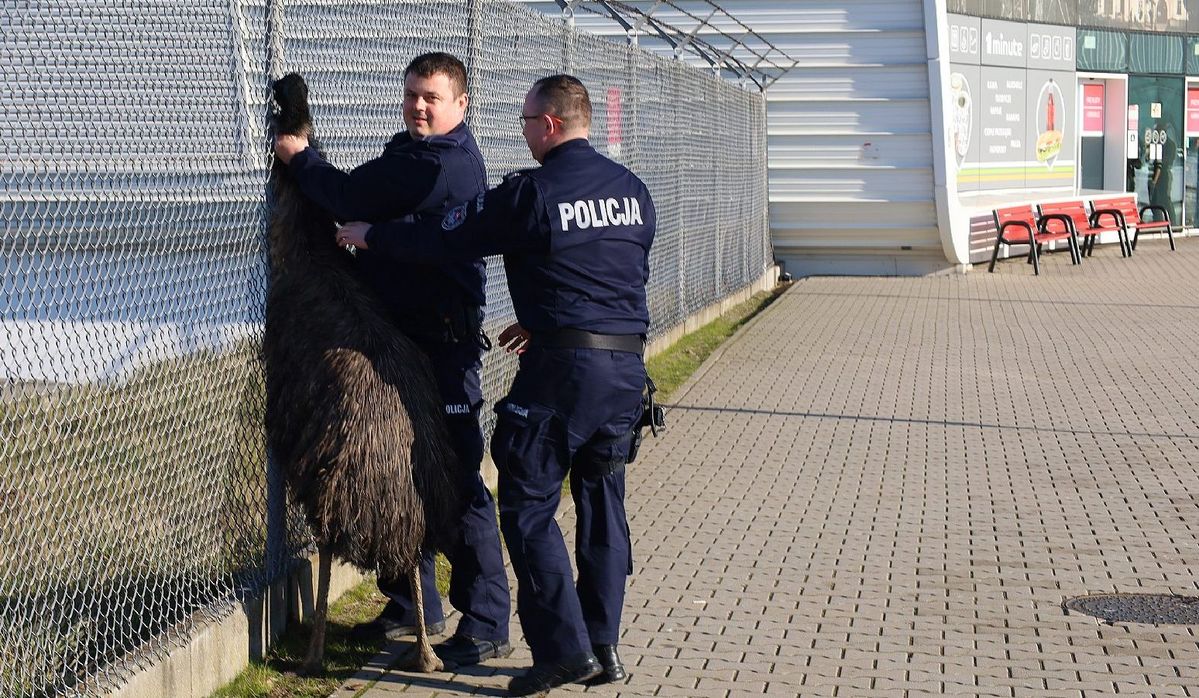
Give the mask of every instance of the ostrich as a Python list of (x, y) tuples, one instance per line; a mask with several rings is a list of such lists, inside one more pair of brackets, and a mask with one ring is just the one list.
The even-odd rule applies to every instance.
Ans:
[[(276, 161), (272, 176), (275, 200), (269, 232), (271, 266), (263, 348), (267, 387), (266, 424), (268, 442), (283, 472), (293, 500), (301, 505), (321, 551), (312, 639), (301, 671), (311, 675), (322, 669), (331, 555), (387, 578), (409, 577), (416, 611), (417, 642), (403, 666), (426, 673), (444, 668), (429, 644), (423, 615), (418, 563), (422, 546), (440, 547), (465, 504), (453, 483), (458, 462), (448, 442), (438, 391), (424, 354), (386, 318), (380, 302), (355, 276), (350, 255), (336, 246), (333, 219), (304, 197), (284, 166)], [(274, 83), (277, 133), (312, 134), (306, 82), (294, 72)]]

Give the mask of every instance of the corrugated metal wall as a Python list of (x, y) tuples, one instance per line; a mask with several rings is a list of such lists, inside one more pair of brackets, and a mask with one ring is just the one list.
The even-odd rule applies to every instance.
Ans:
[[(922, 0), (718, 0), (721, 6), (801, 63), (768, 90), (769, 178), (772, 235), (777, 256), (797, 275), (820, 273), (898, 274), (917, 273), (948, 266), (938, 234), (934, 198), (928, 73)], [(615, 23), (578, 12), (576, 24), (601, 33), (620, 34)], [(653, 16), (687, 29), (695, 22), (660, 9)], [(541, 11), (561, 16), (561, 9), (553, 2), (533, 2)], [(664, 43), (642, 38), (642, 45), (668, 51)]]

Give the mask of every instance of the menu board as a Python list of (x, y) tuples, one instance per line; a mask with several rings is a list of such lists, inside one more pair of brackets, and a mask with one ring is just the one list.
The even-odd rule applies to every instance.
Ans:
[(981, 121), (980, 162), (983, 166), (982, 189), (1022, 188), (1024, 184), (1027, 130), (1025, 120), (1027, 104), (1026, 69), (983, 65), (981, 72)]

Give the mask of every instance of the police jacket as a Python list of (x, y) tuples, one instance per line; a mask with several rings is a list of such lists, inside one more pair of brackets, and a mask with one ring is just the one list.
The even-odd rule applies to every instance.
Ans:
[(510, 174), (500, 186), (451, 209), (438, 224), (420, 226), (397, 221), (373, 225), (366, 235), (367, 246), (393, 259), (425, 262), (503, 253), (509, 289), (519, 323), (534, 334), (569, 328), (607, 334), (646, 334), (649, 322), (645, 288), (649, 271), (648, 258), (656, 227), (655, 209), (647, 188), (631, 171), (598, 153), (584, 138), (563, 143), (546, 154), (542, 167)]
[[(464, 123), (447, 134), (415, 141), (406, 131), (395, 135), (378, 157), (346, 173), (329, 164), (311, 147), (297, 154), (288, 165), (304, 194), (340, 221), (383, 221), (392, 219), (439, 222), (456, 203), (487, 191), (484, 161), (472, 133)], [(371, 250), (360, 250), (355, 261), (365, 281), (379, 293), (401, 329), (418, 340), (439, 340), (448, 320), (473, 324), (476, 333), (481, 308), (485, 301), (485, 262), (477, 255), (433, 262), (383, 255)], [(458, 331), (470, 334), (470, 327)]]

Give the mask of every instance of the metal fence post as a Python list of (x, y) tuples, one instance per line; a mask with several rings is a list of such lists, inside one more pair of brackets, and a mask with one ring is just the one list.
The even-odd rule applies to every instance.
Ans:
[[(268, 447), (266, 462), (266, 536), (263, 565), (267, 585), (282, 571), (287, 553), (287, 528), (285, 483), (278, 461)], [(283, 75), (284, 57), (284, 24), (283, 0), (270, 0), (267, 7), (268, 14), (266, 24), (268, 40), (266, 62), (269, 81), (275, 81)], [(265, 236), (274, 205), (272, 190), (269, 184), (269, 174), (273, 158), (273, 152), (268, 158), (268, 181), (261, 233)], [(270, 94), (267, 94), (267, 132), (273, 137), (273, 127), (269, 112), (272, 103)]]
[[(480, 20), (481, 10), (481, 0), (469, 0), (468, 5), (467, 28), (467, 38), (468, 46), (466, 63), (467, 71), (468, 92), (474, 91), (475, 97), (480, 97), (479, 86), (480, 69), (478, 65), (482, 51), (481, 24)], [(477, 112), (477, 100), (472, 98), (468, 104), (466, 120), (471, 129), (475, 130), (477, 126), (475, 119)]]
[(564, 22), (563, 33), (563, 46), (562, 57), (563, 73), (568, 74), (573, 74), (573, 44), (572, 40), (575, 27), (575, 22), (573, 2), (569, 2), (563, 8), (563, 18)]

